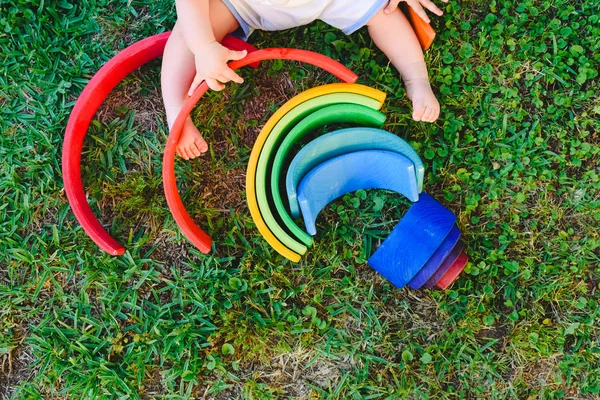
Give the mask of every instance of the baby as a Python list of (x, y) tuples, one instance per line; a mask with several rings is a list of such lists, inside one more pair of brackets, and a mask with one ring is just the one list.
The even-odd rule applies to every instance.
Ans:
[[(166, 46), (162, 68), (162, 90), (169, 128), (171, 128), (187, 97), (205, 80), (212, 90), (221, 91), (227, 82), (243, 83), (243, 79), (226, 65), (228, 61), (243, 59), (246, 55), (246, 51), (232, 51), (220, 45), (220, 41), (228, 34), (234, 34), (246, 39), (254, 29), (271, 30), (281, 30), (299, 26), (319, 19), (349, 34), (366, 25), (374, 42), (386, 55), (401, 75), (413, 107), (413, 120), (433, 122), (439, 117), (440, 106), (430, 86), (422, 49), (410, 24), (398, 7), (400, 0), (175, 0), (178, 19)], [(189, 117), (176, 147), (178, 155), (185, 159), (192, 159), (207, 151), (208, 145)], [(422, 5), (439, 16), (443, 12), (429, 0), (405, 0), (420, 17), (429, 22)]]

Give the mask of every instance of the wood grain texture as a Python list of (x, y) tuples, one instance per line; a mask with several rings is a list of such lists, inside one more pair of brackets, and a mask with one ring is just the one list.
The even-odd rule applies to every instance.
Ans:
[(417, 182), (413, 163), (409, 158), (397, 153), (378, 150), (370, 150), (345, 154), (331, 159), (321, 164), (308, 173), (301, 182), (298, 188), (298, 199), (307, 231), (311, 235), (316, 235), (315, 221), (321, 210), (332, 201), (347, 193), (362, 189), (384, 189), (391, 190), (404, 195), (412, 201), (418, 200)]
[(464, 246), (463, 242), (459, 240), (455, 247), (453, 248), (451, 252), (438, 269), (423, 286), (422, 288), (427, 289), (434, 287), (438, 282), (446, 273), (455, 262), (462, 252), (463, 252)]
[(363, 127), (341, 129), (324, 135), (312, 141), (299, 151), (290, 164), (286, 176), (286, 190), (292, 216), (296, 218), (300, 216), (298, 207), (297, 190), (300, 180), (311, 170), (321, 163), (338, 156), (362, 150), (382, 150), (394, 152), (405, 156), (413, 163), (416, 175), (418, 194), (422, 191), (424, 171), (424, 166), (419, 156), (411, 146), (401, 138), (392, 133), (375, 128)]
[(412, 279), (431, 257), (444, 240), (451, 230), (455, 223), (456, 217), (442, 205), (426, 193), (421, 193), (419, 201), (415, 202), (383, 243), (367, 261), (370, 265), (393, 284), (400, 288), (404, 286)]
[[(290, 215), (284, 204), (281, 189), (285, 190), (285, 174), (287, 170), (286, 161), (290, 155), (293, 146), (299, 142), (308, 134), (318, 129), (331, 124), (350, 123), (357, 126), (376, 127), (381, 127), (387, 118), (374, 107), (382, 105), (369, 98), (345, 93), (345, 99), (332, 98), (328, 99), (329, 105), (307, 116), (291, 129), (279, 147), (272, 164), (270, 181), (271, 197), (276, 211), (275, 216), (279, 217), (281, 221), (290, 232), (302, 242), (309, 247), (314, 243), (312, 237), (299, 227)], [(297, 201), (294, 205), (298, 209)], [(321, 99), (328, 96), (323, 96), (317, 99)], [(340, 96), (336, 94), (331, 96)]]
[[(305, 118), (309, 118), (323, 108), (335, 103), (353, 103), (346, 106), (360, 107), (356, 104), (367, 104), (364, 108), (372, 112), (381, 114), (371, 108), (380, 108), (382, 104), (371, 97), (346, 92), (328, 94), (311, 99), (290, 110), (273, 128), (261, 151), (256, 170), (256, 195), (259, 209), (266, 224), (274, 235), (285, 245), (292, 250), (302, 254), (306, 253), (306, 248), (312, 245), (312, 238), (293, 223), (292, 229), (287, 229), (287, 225), (278, 219), (279, 214), (272, 198), (270, 189), (273, 164), (274, 157), (282, 141), (290, 131), (294, 127)], [(297, 227), (293, 231), (293, 226)]]
[(441, 289), (447, 289), (458, 277), (465, 267), (468, 262), (468, 257), (463, 251), (457, 259), (444, 275), (437, 283), (436, 286)]
[(408, 286), (414, 289), (420, 289), (439, 268), (443, 263), (447, 257), (451, 254), (452, 250), (456, 245), (460, 238), (461, 234), (460, 230), (455, 225), (448, 235), (431, 257), (413, 278), (408, 282)]

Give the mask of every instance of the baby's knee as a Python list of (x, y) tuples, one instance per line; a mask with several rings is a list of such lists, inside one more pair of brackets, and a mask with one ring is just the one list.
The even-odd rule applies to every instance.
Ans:
[(392, 20), (400, 18), (404, 18), (404, 15), (398, 6), (390, 12), (386, 12), (386, 7), (382, 7), (367, 23), (366, 26), (371, 26), (384, 23), (388, 23)]

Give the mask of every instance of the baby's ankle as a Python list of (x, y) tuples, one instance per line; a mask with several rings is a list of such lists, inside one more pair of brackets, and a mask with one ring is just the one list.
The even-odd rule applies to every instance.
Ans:
[(428, 93), (433, 92), (429, 80), (426, 78), (415, 78), (408, 80), (404, 80), (405, 89), (410, 99), (417, 95), (422, 94), (425, 92)]

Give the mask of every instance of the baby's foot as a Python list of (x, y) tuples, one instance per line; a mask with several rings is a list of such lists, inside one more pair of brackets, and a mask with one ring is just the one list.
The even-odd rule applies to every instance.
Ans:
[(176, 148), (176, 152), (178, 155), (186, 160), (193, 159), (199, 156), (208, 150), (208, 146), (198, 130), (192, 122), (191, 118), (187, 118)]
[(432, 122), (436, 121), (440, 113), (440, 105), (432, 90), (428, 80), (424, 78), (417, 78), (419, 79), (407, 80), (406, 79), (405, 84), (408, 97), (412, 100), (413, 106), (413, 120), (418, 121)]

